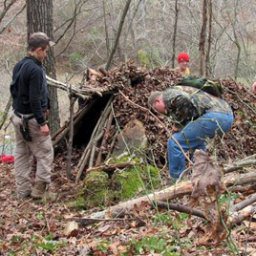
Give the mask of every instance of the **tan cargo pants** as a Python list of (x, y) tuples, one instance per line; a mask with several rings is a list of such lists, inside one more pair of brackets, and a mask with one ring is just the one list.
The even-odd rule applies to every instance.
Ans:
[(14, 165), (15, 171), (16, 187), (18, 196), (25, 196), (30, 194), (32, 185), (30, 176), (33, 165), (33, 161), (35, 157), (36, 163), (36, 167), (35, 182), (40, 181), (45, 182), (49, 184), (51, 180), (51, 172), (53, 160), (53, 148), (51, 139), (50, 135), (46, 136), (42, 135), (38, 124), (34, 118), (28, 121), (30, 133), (32, 138), (31, 142), (25, 141), (20, 131), (20, 126), (22, 123), (22, 119), (13, 114), (10, 121), (14, 124), (16, 140), (15, 159)]

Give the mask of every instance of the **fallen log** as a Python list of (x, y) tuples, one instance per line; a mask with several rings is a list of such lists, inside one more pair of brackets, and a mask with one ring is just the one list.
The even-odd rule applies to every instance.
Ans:
[(133, 162), (125, 162), (123, 163), (107, 164), (102, 165), (94, 167), (88, 168), (86, 172), (88, 173), (92, 171), (105, 171), (109, 172), (114, 171), (117, 169), (122, 169), (131, 167), (135, 165), (137, 163)]
[(255, 154), (250, 156), (249, 156), (243, 159), (239, 160), (235, 162), (234, 163), (232, 166), (228, 166), (224, 167), (224, 173), (227, 173), (242, 169), (245, 167), (249, 166), (254, 165), (256, 164), (256, 156)]
[[(191, 194), (193, 187), (191, 181), (179, 183), (164, 189), (160, 191), (157, 191), (147, 195), (134, 199), (124, 202), (118, 204), (110, 207), (102, 211), (91, 214), (88, 218), (105, 218), (106, 216), (111, 217), (116, 217), (124, 214), (128, 212), (136, 206), (134, 205), (139, 205), (144, 202), (151, 204), (154, 202), (172, 200), (172, 199), (186, 195)], [(256, 181), (256, 173), (249, 173), (247, 174), (242, 174), (230, 177), (225, 177), (223, 182), (226, 187), (229, 187), (237, 185), (248, 184)]]
[(249, 193), (252, 191), (256, 191), (256, 182), (251, 184), (245, 185), (238, 185), (232, 188), (229, 188), (230, 193), (231, 192), (236, 192), (234, 193), (239, 192), (241, 193), (248, 192), (246, 193), (250, 192)]
[(234, 213), (236, 211), (238, 211), (256, 202), (256, 193), (250, 196), (246, 199), (239, 203), (235, 205), (234, 205), (233, 209)]
[(234, 175), (235, 174), (229, 175), (224, 177), (224, 183), (226, 187), (229, 187), (238, 185), (242, 185), (254, 183), (256, 182), (256, 173), (248, 173), (244, 174), (240, 174)]
[(153, 202), (153, 207), (161, 208), (169, 210), (174, 210), (180, 212), (186, 213), (192, 215), (205, 219), (206, 219), (206, 217), (203, 211), (189, 207), (185, 205), (177, 204), (172, 204), (164, 202)]
[(245, 208), (238, 212), (233, 213), (229, 218), (228, 221), (228, 226), (231, 227), (242, 222), (242, 221), (256, 213), (256, 206), (254, 205), (252, 205)]

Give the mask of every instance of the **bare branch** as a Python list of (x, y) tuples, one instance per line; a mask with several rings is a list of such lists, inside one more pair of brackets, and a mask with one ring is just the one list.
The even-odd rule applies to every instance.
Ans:
[(4, 32), (9, 25), (16, 19), (19, 15), (20, 14), (23, 12), (26, 7), (26, 4), (24, 4), (22, 8), (18, 11), (8, 23), (6, 23), (0, 31), (0, 34)]
[(4, 2), (4, 9), (0, 14), (0, 23), (1, 23), (3, 19), (9, 10), (12, 6), (17, 0), (12, 0), (11, 2), (7, 4), (7, 1)]

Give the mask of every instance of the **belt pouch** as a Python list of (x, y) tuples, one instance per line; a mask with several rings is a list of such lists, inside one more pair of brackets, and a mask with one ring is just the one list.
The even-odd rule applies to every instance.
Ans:
[(32, 138), (30, 134), (28, 123), (28, 119), (23, 116), (21, 117), (22, 121), (22, 125), (20, 125), (20, 131), (24, 139), (25, 140), (29, 142), (33, 141), (32, 140)]

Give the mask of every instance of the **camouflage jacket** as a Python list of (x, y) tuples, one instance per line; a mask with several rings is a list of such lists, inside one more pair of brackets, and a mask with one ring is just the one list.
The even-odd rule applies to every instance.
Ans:
[(183, 126), (189, 122), (208, 112), (213, 112), (232, 113), (232, 109), (226, 101), (220, 98), (211, 95), (199, 89), (187, 86), (173, 86), (173, 87), (166, 89), (163, 94), (163, 98), (165, 103), (167, 107), (167, 115), (172, 118), (172, 120), (176, 125)]

